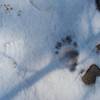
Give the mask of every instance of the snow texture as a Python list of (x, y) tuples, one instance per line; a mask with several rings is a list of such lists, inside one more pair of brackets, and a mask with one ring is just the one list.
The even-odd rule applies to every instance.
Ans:
[[(95, 0), (0, 0), (0, 100), (76, 100), (100, 100), (100, 78), (98, 77), (95, 85), (87, 86), (83, 83), (81, 79), (82, 75), (79, 71), (83, 70), (86, 72), (90, 65), (96, 63), (100, 68), (100, 53), (96, 53), (95, 45), (100, 42), (100, 12), (96, 9)], [(62, 59), (62, 55), (65, 53), (64, 48), (57, 50), (61, 53), (57, 55), (55, 53), (56, 49), (55, 44), (68, 35), (71, 35), (73, 41), (77, 41), (78, 45), (77, 49), (71, 45), (70, 46), (79, 52), (78, 63), (74, 72), (71, 72), (68, 68), (70, 62), (68, 58)]]

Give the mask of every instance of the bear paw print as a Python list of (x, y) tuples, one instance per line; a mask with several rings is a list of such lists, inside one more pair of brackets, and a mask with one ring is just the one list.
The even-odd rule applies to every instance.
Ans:
[(70, 71), (74, 71), (76, 68), (79, 53), (78, 49), (78, 45), (76, 41), (73, 41), (75, 40), (71, 37), (73, 36), (67, 36), (63, 38), (62, 37), (61, 41), (58, 41), (55, 46), (55, 54), (59, 56), (60, 59), (66, 61), (69, 67)]

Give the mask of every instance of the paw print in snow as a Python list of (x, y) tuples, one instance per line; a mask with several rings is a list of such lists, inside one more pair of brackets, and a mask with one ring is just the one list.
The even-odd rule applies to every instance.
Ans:
[(10, 13), (13, 9), (13, 7), (9, 4), (5, 4), (3, 5), (4, 7), (4, 11), (5, 9), (6, 13)]
[(22, 12), (22, 10), (18, 9), (18, 10), (10, 4), (3, 3), (5, 4), (0, 4), (0, 11), (1, 9), (4, 13), (9, 14), (11, 14), (14, 10), (16, 12), (17, 16), (21, 16)]
[(59, 57), (61, 61), (65, 61), (67, 63), (66, 68), (68, 65), (68, 67), (70, 71), (74, 71), (76, 68), (79, 53), (78, 49), (78, 45), (76, 41), (74, 41), (74, 40), (71, 36), (67, 36), (61, 39), (61, 41), (58, 41), (55, 46), (55, 54), (59, 56), (57, 57)]

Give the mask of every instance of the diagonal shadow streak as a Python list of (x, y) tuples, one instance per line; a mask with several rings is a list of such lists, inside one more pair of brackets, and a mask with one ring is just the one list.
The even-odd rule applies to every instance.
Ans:
[(17, 95), (17, 94), (25, 89), (30, 87), (35, 84), (44, 77), (51, 72), (59, 68), (56, 66), (59, 65), (55, 62), (54, 61), (51, 65), (51, 63), (46, 67), (35, 73), (37, 74), (33, 75), (27, 79), (26, 79), (22, 82), (21, 82), (12, 89), (9, 91), (7, 92), (9, 93), (7, 93), (0, 98), (0, 100), (10, 100)]

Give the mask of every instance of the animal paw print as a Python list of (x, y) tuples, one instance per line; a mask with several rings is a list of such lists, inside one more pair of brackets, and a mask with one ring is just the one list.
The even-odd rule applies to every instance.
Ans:
[(68, 65), (71, 67), (69, 67), (70, 71), (74, 71), (76, 68), (79, 53), (78, 49), (78, 45), (76, 41), (73, 41), (75, 40), (71, 37), (73, 36), (67, 36), (63, 38), (62, 37), (61, 41), (58, 41), (55, 46), (55, 54), (59, 56), (60, 58), (61, 59), (66, 61), (67, 63), (68, 61)]
[(4, 4), (5, 10), (8, 11), (13, 10), (13, 7), (9, 4)]
[(20, 10), (16, 10), (11, 4), (9, 4), (3, 3), (5, 4), (0, 4), (0, 11), (1, 9), (4, 13), (9, 14), (11, 14), (14, 10), (17, 14), (17, 16), (21, 16), (22, 14), (22, 10), (18, 9)]
[(4, 5), (0, 5), (5, 9), (3, 10), (7, 13), (12, 13), (10, 12), (14, 9), (13, 8), (10, 4), (2, 4)]
[(58, 41), (55, 46), (55, 50), (56, 48), (55, 53), (55, 54), (59, 54), (61, 48), (64, 47), (69, 47), (75, 49), (77, 49), (78, 45), (76, 41), (73, 41), (72, 37), (70, 36), (66, 36), (66, 37), (61, 39), (61, 41)]

